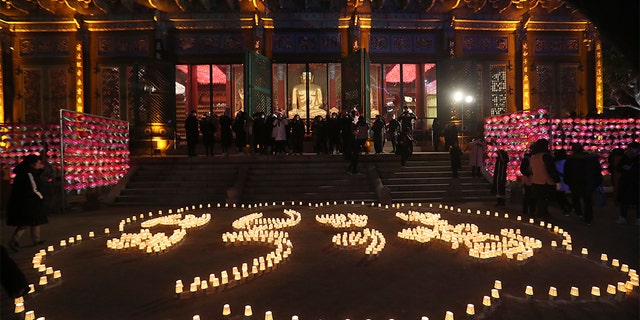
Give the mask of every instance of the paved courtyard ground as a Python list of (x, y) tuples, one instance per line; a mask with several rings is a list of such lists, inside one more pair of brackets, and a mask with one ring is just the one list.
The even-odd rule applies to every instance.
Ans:
[[(607, 206), (596, 208), (595, 222), (588, 227), (576, 216), (563, 217), (554, 209), (545, 222), (566, 230), (572, 237), (573, 253), (550, 249), (551, 240), (561, 244), (562, 237), (534, 223), (516, 221), (519, 204), (511, 203), (504, 207), (494, 207), (492, 203), (457, 203), (453, 212), (426, 204), (387, 209), (367, 204), (315, 206), (281, 205), (250, 208), (190, 210), (194, 214), (211, 213), (211, 221), (202, 227), (188, 230), (184, 239), (174, 248), (160, 255), (149, 255), (138, 250), (116, 251), (106, 248), (106, 240), (119, 236), (118, 223), (125, 218), (162, 210), (166, 215), (168, 208), (135, 208), (105, 207), (88, 211), (78, 210), (52, 216), (41, 232), (47, 241), (45, 246), (23, 248), (12, 256), (24, 270), (29, 280), (35, 283), (36, 293), (26, 297), (25, 307), (48, 320), (99, 319), (192, 319), (195, 314), (202, 319), (222, 319), (223, 304), (229, 304), (232, 312), (226, 319), (243, 319), (244, 306), (251, 305), (254, 315), (251, 319), (264, 319), (265, 311), (272, 311), (275, 319), (291, 319), (294, 314), (301, 319), (419, 319), (424, 316), (434, 319), (444, 319), (447, 311), (453, 312), (456, 319), (465, 319), (466, 304), (474, 304), (477, 319), (639, 319), (638, 288), (616, 300), (606, 294), (607, 285), (628, 280), (627, 275), (598, 261), (602, 252), (637, 271), (639, 263), (639, 244), (638, 225), (616, 225), (617, 208), (611, 201)], [(286, 218), (283, 211), (286, 207), (300, 212), (302, 218), (299, 224), (287, 230), (293, 247), (291, 257), (271, 271), (216, 292), (174, 295), (175, 280), (183, 280), (186, 292), (195, 275), (205, 279), (212, 273), (219, 275), (226, 269), (230, 275), (232, 268), (273, 251), (272, 247), (260, 245), (224, 246), (221, 234), (233, 231), (232, 222), (253, 212), (262, 212), (265, 217)], [(466, 246), (451, 250), (451, 243), (441, 240), (433, 240), (424, 245), (401, 239), (396, 235), (403, 229), (415, 227), (403, 223), (394, 213), (411, 210), (439, 213), (450, 224), (476, 224), (481, 232), (500, 235), (500, 228), (520, 229), (521, 235), (540, 239), (544, 245), (525, 264), (503, 258), (485, 262), (470, 258)], [(363, 250), (341, 250), (332, 245), (332, 236), (344, 232), (321, 225), (315, 220), (316, 215), (354, 213), (368, 216), (367, 228), (379, 230), (387, 244), (376, 259), (367, 258)], [(47, 245), (54, 245), (55, 251), (45, 257), (45, 264), (63, 272), (61, 280), (42, 287), (37, 284), (39, 273), (31, 267), (32, 256)], [(489, 309), (482, 306), (483, 296), (490, 295), (496, 279), (502, 282), (501, 298)], [(1, 319), (18, 319), (13, 313), (13, 301), (2, 291)], [(61, 249), (59, 241), (80, 234), (84, 237), (81, 243)], [(1, 240), (6, 244), (13, 229), (5, 226), (3, 217)], [(153, 227), (151, 232), (171, 234), (173, 226)], [(580, 297), (573, 302), (568, 292), (572, 286), (579, 287)], [(138, 232), (140, 220), (126, 225), (125, 232)], [(597, 301), (590, 296), (592, 286), (600, 287), (602, 295)], [(549, 300), (548, 292), (551, 285), (557, 288), (558, 298)], [(532, 286), (535, 292), (530, 300), (525, 295), (525, 286)], [(95, 231), (97, 239), (88, 240), (88, 231)], [(102, 235), (106, 226), (112, 231), (109, 237)], [(580, 255), (581, 248), (588, 248), (588, 257)], [(21, 241), (26, 245), (28, 234)]]

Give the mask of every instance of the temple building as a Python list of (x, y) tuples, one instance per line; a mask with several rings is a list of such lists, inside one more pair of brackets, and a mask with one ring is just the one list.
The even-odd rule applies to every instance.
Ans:
[(355, 110), (369, 118), (379, 114), (389, 119), (408, 106), (417, 116), (419, 129), (427, 131), (434, 119), (456, 122), (467, 135), (479, 133), (484, 117), (525, 110), (545, 108), (553, 116), (598, 114), (603, 112), (602, 49), (597, 28), (570, 4), (559, 0), (236, 0), (4, 0), (0, 10), (2, 83), (0, 105), (0, 123), (57, 123), (61, 108), (129, 121), (132, 141), (172, 141), (183, 136), (183, 121), (191, 109), (200, 114), (273, 113), (298, 114), (310, 123), (314, 117)]

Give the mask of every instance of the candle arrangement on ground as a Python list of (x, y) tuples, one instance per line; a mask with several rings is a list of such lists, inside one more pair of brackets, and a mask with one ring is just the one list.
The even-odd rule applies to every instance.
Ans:
[[(164, 252), (184, 239), (188, 229), (200, 227), (207, 224), (211, 219), (211, 214), (204, 214), (199, 217), (191, 214), (186, 214), (183, 218), (182, 214), (175, 214), (147, 220), (141, 223), (142, 229), (136, 233), (122, 233), (120, 237), (107, 240), (106, 245), (109, 249), (118, 250), (123, 250), (132, 248), (136, 248), (149, 254), (155, 254)], [(164, 233), (153, 233), (148, 229), (158, 225), (169, 226), (179, 226), (181, 229), (175, 229), (169, 237)], [(119, 230), (124, 232), (124, 225), (133, 221), (129, 218), (120, 222)]]
[(463, 224), (451, 225), (437, 213), (409, 211), (408, 213), (397, 212), (396, 217), (408, 223), (421, 225), (414, 228), (404, 229), (397, 234), (399, 238), (423, 244), (427, 243), (433, 239), (436, 239), (451, 243), (451, 249), (458, 249), (461, 244), (467, 247), (469, 256), (476, 259), (488, 260), (503, 256), (521, 263), (533, 257), (534, 251), (542, 247), (542, 241), (528, 236), (522, 236), (519, 229), (501, 229), (500, 235), (481, 233), (477, 225), (467, 223)]
[[(458, 208), (451, 206), (438, 206), (418, 204), (404, 212), (397, 211), (392, 217), (410, 226), (397, 232), (397, 236), (409, 244), (427, 244), (437, 241), (448, 244), (451, 249), (458, 250), (463, 245), (472, 261), (493, 262), (500, 258), (502, 263), (510, 263), (518, 270), (520, 264), (536, 259), (534, 254), (545, 247), (554, 255), (569, 255), (580, 261), (594, 260), (596, 267), (614, 271), (623, 275), (619, 280), (605, 285), (596, 284), (567, 287), (553, 284), (541, 286), (531, 283), (520, 287), (520, 293), (514, 293), (512, 281), (506, 282), (495, 280), (493, 288), (450, 309), (443, 316), (453, 318), (454, 311), (461, 316), (482, 317), (493, 312), (495, 305), (504, 304), (502, 289), (507, 286), (509, 300), (514, 296), (553, 303), (570, 297), (576, 301), (622, 301), (637, 293), (638, 275), (636, 270), (605, 253), (598, 254), (580, 245), (580, 250), (572, 251), (572, 236), (561, 227), (548, 222), (502, 213)], [(240, 247), (250, 245), (266, 246), (272, 249), (267, 253), (245, 261), (234, 262), (227, 268), (217, 273), (177, 280), (171, 293), (180, 299), (173, 300), (179, 303), (183, 298), (204, 297), (215, 292), (221, 297), (225, 296), (223, 291), (275, 270), (283, 261), (291, 261), (293, 245), (291, 232), (298, 232), (298, 227), (303, 219), (302, 209), (283, 209), (285, 218), (265, 217), (262, 212), (245, 214), (229, 222), (234, 231), (221, 233), (221, 244), (230, 247)], [(159, 248), (157, 253), (161, 253), (181, 240), (177, 241), (164, 249), (154, 239), (159, 235), (150, 233), (151, 228), (166, 226), (178, 226), (181, 233), (208, 225), (212, 218), (211, 212), (197, 216), (193, 212), (204, 209), (202, 205), (177, 209), (176, 214), (163, 215), (161, 210), (158, 217), (153, 217), (154, 213), (136, 215), (120, 220), (118, 227), (121, 237), (107, 240), (108, 246), (114, 252), (122, 252), (125, 248), (147, 252), (148, 248)], [(347, 230), (330, 238), (333, 244), (337, 248), (351, 250), (365, 248), (365, 254), (369, 257), (378, 256), (387, 243), (384, 234), (389, 232), (365, 227), (372, 222), (370, 214), (315, 214), (315, 221), (333, 229)], [(49, 256), (57, 257), (58, 252), (68, 253), (69, 249), (83, 244), (85, 237), (79, 234), (63, 238), (58, 246), (50, 246), (33, 255), (32, 264), (39, 275), (38, 284), (32, 287), (34, 291), (48, 291), (61, 276), (62, 271), (44, 260)], [(479, 224), (467, 222), (451, 224), (451, 220), (473, 219), (490, 219), (495, 223), (509, 223), (509, 227), (502, 227), (497, 234), (482, 232)], [(15, 300), (16, 313), (31, 309), (22, 301)], [(527, 236), (534, 229), (551, 239), (544, 243), (539, 237)], [(139, 225), (141, 230), (137, 233), (125, 233), (124, 229)], [(193, 316), (202, 320), (213, 319), (204, 312)], [(395, 204), (391, 207), (395, 211), (409, 205), (404, 204)], [(275, 318), (275, 312), (267, 311), (264, 316)], [(105, 233), (97, 238), (108, 236), (110, 227), (105, 227)], [(96, 233), (90, 232), (87, 239), (96, 239)], [(264, 204), (264, 209), (273, 211), (277, 209)], [(242, 212), (245, 208), (227, 209)], [(412, 208), (429, 208), (415, 212)], [(430, 315), (433, 320), (442, 317)], [(378, 210), (391, 213), (378, 206)], [(210, 204), (205, 210), (212, 210)]]
[[(292, 253), (293, 245), (286, 230), (299, 224), (301, 220), (301, 214), (295, 210), (285, 209), (284, 213), (288, 218), (263, 218), (262, 213), (254, 213), (241, 217), (231, 224), (236, 231), (222, 233), (222, 239), (223, 243), (230, 246), (256, 244), (271, 246), (275, 249), (264, 256), (253, 258), (251, 262), (243, 262), (240, 267), (236, 266), (232, 267), (231, 276), (226, 269), (220, 272), (220, 277), (213, 273), (208, 276), (208, 280), (202, 280), (197, 275), (189, 286), (191, 295), (206, 294), (212, 291), (219, 291), (231, 287), (275, 269), (279, 264), (287, 260)], [(178, 298), (183, 297), (184, 288), (182, 280), (176, 280), (175, 293)]]

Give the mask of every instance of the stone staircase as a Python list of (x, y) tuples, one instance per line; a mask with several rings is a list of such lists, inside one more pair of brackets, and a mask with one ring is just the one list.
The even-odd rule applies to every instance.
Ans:
[(490, 201), (495, 200), (495, 196), (490, 193), (491, 185), (486, 178), (471, 177), (471, 170), (468, 165), (467, 154), (463, 158), (463, 166), (458, 173), (459, 178), (452, 178), (449, 155), (445, 153), (412, 154), (405, 167), (400, 166), (399, 162), (380, 161), (375, 164), (383, 184), (389, 188), (393, 202), (445, 202)]
[[(415, 153), (410, 159), (406, 167), (401, 167), (397, 156), (389, 154), (361, 156), (359, 175), (346, 173), (347, 162), (339, 155), (270, 156), (240, 155), (189, 158), (184, 156), (150, 157), (132, 157), (132, 170), (128, 176), (113, 193), (109, 204), (125, 206), (175, 206), (229, 202), (250, 204), (257, 203), (291, 201), (306, 203), (355, 201), (384, 202), (389, 200), (383, 194), (389, 195), (392, 202), (440, 202), (493, 201), (494, 197), (489, 193), (490, 185), (485, 178), (472, 178), (468, 167), (463, 167), (459, 174), (460, 178), (451, 178), (448, 153)], [(383, 188), (386, 193), (379, 192)]]

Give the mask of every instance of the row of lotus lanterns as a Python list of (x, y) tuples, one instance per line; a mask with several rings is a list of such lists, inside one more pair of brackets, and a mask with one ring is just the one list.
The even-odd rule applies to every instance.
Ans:
[(488, 171), (493, 172), (497, 150), (506, 150), (510, 160), (507, 169), (508, 180), (515, 181), (520, 175), (518, 167), (524, 152), (528, 149), (530, 144), (541, 138), (549, 139), (553, 149), (564, 149), (570, 152), (572, 142), (583, 144), (585, 150), (599, 155), (604, 175), (608, 173), (608, 164), (606, 160), (613, 149), (622, 148), (634, 141), (640, 142), (640, 119), (628, 118), (591, 119), (581, 118), (549, 118), (546, 109), (540, 109), (536, 111), (525, 111), (513, 113), (509, 115), (502, 115), (485, 118), (484, 135), (487, 142), (487, 158), (484, 163)]

